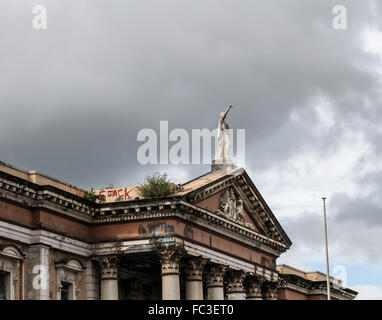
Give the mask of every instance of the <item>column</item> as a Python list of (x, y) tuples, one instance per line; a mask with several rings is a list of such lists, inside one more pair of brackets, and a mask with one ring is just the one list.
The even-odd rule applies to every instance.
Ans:
[(277, 293), (278, 287), (277, 282), (265, 282), (263, 286), (264, 296), (264, 300), (277, 300)]
[(50, 300), (49, 291), (49, 263), (50, 247), (40, 244), (34, 244), (29, 246), (27, 250), (27, 257), (25, 262), (26, 280), (26, 299), (31, 300)]
[(203, 284), (202, 279), (203, 269), (205, 264), (207, 260), (200, 256), (198, 257), (187, 258), (186, 275), (186, 300), (203, 300)]
[(99, 275), (97, 274), (96, 261), (95, 262), (90, 259), (86, 261), (86, 268), (85, 272), (86, 276), (86, 299), (89, 300), (98, 300), (99, 298), (99, 291), (100, 291), (98, 278), (99, 280)]
[(228, 300), (244, 300), (245, 298), (244, 288), (243, 283), (245, 276), (244, 272), (242, 271), (231, 271), (229, 275), (229, 280), (227, 290), (228, 296)]
[(179, 270), (179, 265), (180, 255), (174, 250), (165, 250), (160, 253), (161, 255), (160, 261), (161, 261), (162, 286), (162, 300), (180, 300), (180, 293)]
[(209, 271), (207, 285), (208, 291), (208, 295), (207, 296), (208, 300), (224, 300), (224, 286), (223, 279), (227, 268), (225, 266), (221, 265), (212, 265)]
[(263, 299), (262, 294), (262, 288), (263, 280), (260, 278), (252, 276), (251, 276), (247, 279), (246, 298), (248, 300), (261, 300)]
[(118, 258), (115, 256), (109, 256), (107, 257), (103, 257), (99, 259), (100, 265), (101, 287), (101, 300), (118, 300)]

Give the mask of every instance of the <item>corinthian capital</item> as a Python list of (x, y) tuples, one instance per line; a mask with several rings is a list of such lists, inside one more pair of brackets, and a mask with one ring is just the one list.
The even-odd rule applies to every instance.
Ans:
[(223, 281), (224, 275), (227, 269), (227, 267), (222, 265), (212, 265), (209, 270), (208, 275), (208, 279), (207, 283), (208, 287), (223, 287)]
[(276, 282), (265, 282), (264, 285), (264, 299), (267, 300), (275, 300), (277, 299), (278, 283)]
[(162, 275), (175, 274), (179, 274), (179, 267), (180, 255), (178, 251), (176, 250), (165, 250), (160, 252), (160, 259), (161, 265)]
[(118, 257), (116, 256), (106, 256), (98, 258), (98, 260), (100, 267), (101, 279), (116, 279), (118, 276)]
[(186, 275), (188, 281), (202, 281), (202, 277), (203, 271), (205, 265), (208, 260), (200, 256), (196, 257), (191, 257), (187, 259)]
[(243, 282), (245, 277), (245, 273), (244, 272), (239, 270), (240, 271), (231, 271), (229, 274), (229, 280), (227, 290), (228, 293), (243, 293)]
[(252, 276), (251, 276), (246, 279), (246, 295), (247, 299), (260, 300), (262, 299), (262, 285), (264, 281), (264, 279), (258, 277)]

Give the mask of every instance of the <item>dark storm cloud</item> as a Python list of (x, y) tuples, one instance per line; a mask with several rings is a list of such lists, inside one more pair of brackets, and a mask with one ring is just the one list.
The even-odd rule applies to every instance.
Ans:
[[(135, 184), (156, 167), (141, 167), (136, 160), (136, 133), (143, 128), (158, 129), (160, 120), (168, 120), (170, 128), (215, 128), (219, 113), (230, 103), (235, 107), (229, 118), (231, 127), (247, 129), (247, 166), (259, 170), (278, 164), (302, 150), (312, 149), (320, 152), (336, 148), (341, 141), (342, 130), (350, 118), (364, 119), (362, 130), (368, 131), (368, 114), (363, 112), (364, 98), (375, 94), (376, 74), (363, 67), (373, 63), (373, 58), (362, 52), (359, 34), (364, 27), (378, 23), (376, 2), (363, 3), (345, 0), (349, 15), (349, 30), (333, 31), (331, 10), (337, 1), (239, 1), (113, 1), (94, 1), (40, 1), (48, 10), (48, 31), (36, 31), (31, 28), (32, 4), (26, 1), (17, 2), (3, 1), (0, 15), (1, 49), (0, 103), (2, 116), (0, 120), (0, 158), (21, 167), (40, 170), (84, 187), (118, 184)], [(325, 95), (334, 109), (336, 126), (318, 138), (310, 129), (320, 125), (320, 120), (313, 111), (312, 100), (319, 95)], [(191, 176), (207, 171), (209, 166), (184, 166)], [(304, 113), (304, 121), (297, 124), (290, 121), (291, 111)], [(382, 117), (373, 104), (374, 98), (371, 103), (376, 117)], [(376, 149), (380, 141), (375, 138)]]

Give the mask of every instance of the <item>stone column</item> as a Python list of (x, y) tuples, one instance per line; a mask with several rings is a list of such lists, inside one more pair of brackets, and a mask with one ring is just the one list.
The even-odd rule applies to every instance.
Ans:
[(263, 286), (264, 298), (264, 300), (277, 300), (278, 283), (276, 282), (265, 282)]
[(97, 261), (92, 261), (90, 258), (86, 263), (86, 268), (85, 272), (86, 278), (86, 299), (89, 300), (98, 300), (99, 298), (99, 294), (100, 290), (99, 286), (99, 282), (98, 280), (100, 276), (99, 275), (96, 266)]
[(180, 300), (180, 293), (179, 270), (179, 265), (180, 255), (174, 250), (166, 250), (161, 252), (161, 256), (160, 261), (161, 261), (162, 287), (162, 300)]
[(40, 244), (34, 244), (29, 246), (27, 250), (27, 256), (25, 264), (26, 278), (26, 299), (31, 300), (50, 300), (49, 289), (49, 263), (50, 247)]
[(223, 278), (227, 268), (225, 266), (221, 265), (213, 265), (210, 269), (208, 276), (207, 286), (208, 294), (207, 296), (208, 300), (224, 300), (224, 287)]
[(99, 259), (100, 265), (101, 287), (101, 300), (118, 300), (118, 258), (115, 256), (109, 256), (107, 257), (103, 257)]
[(231, 271), (229, 275), (229, 280), (227, 290), (228, 296), (228, 300), (244, 300), (245, 298), (244, 288), (243, 283), (245, 276), (244, 272), (242, 271)]
[(262, 289), (263, 279), (257, 277), (251, 276), (248, 279), (247, 283), (246, 294), (246, 299), (249, 300), (263, 300), (262, 293)]
[(186, 273), (186, 300), (203, 300), (203, 285), (202, 278), (203, 270), (205, 263), (208, 261), (200, 256), (196, 257), (188, 258), (187, 262)]

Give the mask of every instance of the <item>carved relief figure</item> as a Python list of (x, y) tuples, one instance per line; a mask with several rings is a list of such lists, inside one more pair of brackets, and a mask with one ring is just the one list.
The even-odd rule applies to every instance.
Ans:
[(245, 222), (244, 215), (243, 201), (244, 200), (240, 199), (237, 201), (236, 208), (236, 219), (244, 223)]
[(220, 201), (220, 207), (219, 212), (224, 215), (228, 219), (245, 223), (244, 214), (244, 210), (243, 201), (244, 200), (240, 199), (237, 200), (233, 189), (232, 188), (225, 190), (222, 195)]
[(220, 204), (220, 211), (225, 215), (228, 217), (229, 215), (229, 211), (230, 205), (229, 200), (230, 195), (228, 190), (227, 190), (225, 191), (224, 191), (221, 197)]
[(236, 198), (233, 189), (230, 189), (229, 192), (229, 218), (236, 220)]

